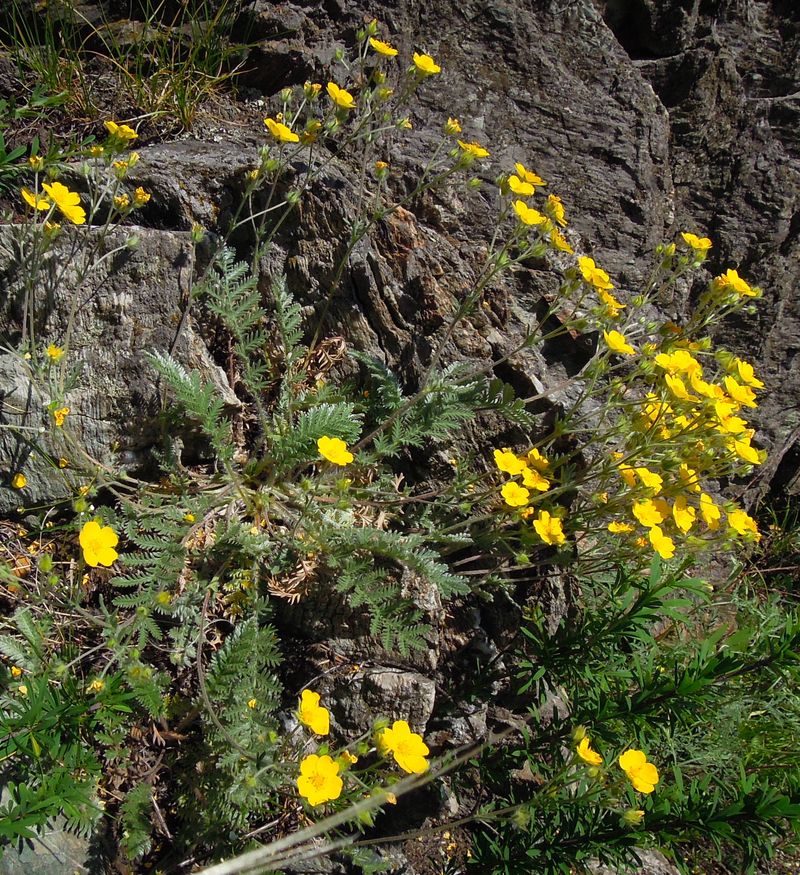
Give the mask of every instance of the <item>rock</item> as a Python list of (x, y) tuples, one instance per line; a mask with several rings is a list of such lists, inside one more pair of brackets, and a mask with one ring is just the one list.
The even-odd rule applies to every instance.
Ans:
[(264, 40), (250, 46), (245, 62), (245, 68), (240, 75), (240, 83), (266, 95), (275, 94), (284, 87), (302, 84), (313, 76), (317, 63), (317, 59), (314, 53), (301, 44), (285, 40)]
[(300, 635), (306, 640), (322, 646), (325, 651), (343, 660), (356, 660), (360, 663), (376, 663), (414, 669), (431, 675), (438, 666), (441, 643), (441, 627), (444, 617), (441, 599), (435, 585), (408, 569), (401, 569), (399, 573), (399, 593), (421, 612), (420, 622), (427, 625), (423, 646), (404, 654), (386, 649), (378, 638), (370, 634), (369, 616), (365, 611), (351, 609), (345, 597), (338, 593), (329, 579), (323, 578), (313, 581), (307, 591), (294, 603), (276, 601), (277, 616), (283, 627)]
[[(196, 369), (221, 392), (231, 410), (240, 405), (189, 319), (183, 320), (193, 266), (189, 235), (127, 228), (110, 233), (105, 251), (121, 248), (80, 286), (74, 274), (79, 257), (75, 259), (35, 304), (37, 357), (29, 363), (11, 352), (0, 353), (0, 383), (4, 428), (0, 428), (0, 513), (7, 513), (21, 504), (51, 504), (72, 495), (80, 477), (74, 468), (80, 460), (89, 467), (111, 465), (136, 474), (152, 465), (151, 448), (162, 441), (156, 421), (161, 407), (161, 388), (144, 353), (171, 351), (189, 369)], [(18, 284), (18, 226), (0, 227), (0, 275), (9, 294), (0, 302), (0, 335), (3, 345), (13, 347), (19, 340), (23, 316), (23, 294)], [(71, 321), (72, 329), (63, 365), (44, 366), (42, 355), (48, 343), (65, 346)], [(67, 231), (53, 250), (53, 266), (67, 264), (73, 235)], [(64, 429), (55, 428), (48, 405), (61, 399), (70, 410)], [(22, 470), (29, 481), (21, 492), (8, 487), (11, 475)], [(125, 242), (134, 229), (140, 241), (136, 249), (125, 248)], [(70, 459), (70, 466), (59, 469), (58, 458)], [(64, 380), (63, 397), (58, 382)], [(195, 452), (203, 452), (195, 440)], [(42, 369), (31, 379), (36, 366)]]
[(680, 875), (679, 870), (673, 865), (659, 852), (655, 850), (646, 850), (636, 848), (635, 852), (640, 861), (639, 866), (620, 869), (612, 868), (594, 863), (589, 865), (589, 871), (596, 875), (626, 875), (634, 873), (638, 875)]
[(359, 735), (370, 730), (376, 719), (405, 720), (410, 724), (412, 731), (424, 733), (434, 708), (436, 689), (434, 681), (418, 673), (378, 666), (365, 669), (341, 685), (336, 685), (330, 690), (331, 714), (341, 733), (346, 736)]
[[(66, 821), (59, 816), (52, 824), (38, 832), (34, 838), (3, 845), (3, 852), (0, 856), (0, 875), (75, 875), (79, 873), (99, 873), (101, 869), (93, 864), (90, 840), (65, 830)], [(4, 806), (11, 801), (7, 788), (3, 788), (0, 799)]]

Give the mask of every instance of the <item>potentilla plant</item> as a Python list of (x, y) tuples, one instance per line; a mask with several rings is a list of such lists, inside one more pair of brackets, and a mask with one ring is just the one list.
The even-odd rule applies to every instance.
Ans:
[[(372, 22), (359, 32), (352, 57), (341, 56), (330, 80), (281, 91), (279, 107), (264, 120), (264, 143), (245, 179), (243, 200), (193, 289), (191, 304), (217, 320), (245, 412), (231, 417), (217, 389), (164, 352), (148, 356), (168, 400), (157, 481), (144, 483), (97, 465), (66, 439), (50, 454), (77, 478), (71, 518), (48, 530), (49, 509), (34, 534), (41, 556), (3, 592), (18, 611), (1, 646), (32, 682), (7, 674), (3, 718), (16, 734), (38, 726), (35, 709), (19, 706), (32, 689), (77, 679), (65, 695), (41, 706), (81, 721), (94, 696), (105, 696), (129, 710), (92, 739), (76, 730), (69, 743), (94, 750), (123, 773), (115, 785), (130, 790), (121, 808), (109, 797), (129, 857), (157, 852), (150, 827), (171, 806), (182, 852), (204, 860), (274, 836), (302, 818), (368, 821), (370, 794), (391, 805), (394, 777), (430, 775), (428, 744), (403, 720), (375, 725), (368, 737), (331, 739), (330, 715), (314, 691), (304, 690), (296, 715), (308, 734), (286, 733), (280, 634), (272, 622), (276, 600), (299, 602), (321, 590), (367, 620), (369, 635), (403, 656), (426, 643), (423, 612), (403, 588), (404, 571), (425, 579), (444, 600), (483, 595), (527, 565), (568, 563), (584, 571), (625, 561), (639, 569), (657, 554), (664, 561), (758, 539), (757, 523), (743, 510), (718, 495), (717, 480), (748, 474), (764, 457), (744, 416), (763, 387), (748, 362), (710, 346), (707, 329), (760, 294), (732, 269), (715, 278), (684, 326), (658, 322), (651, 304), (663, 289), (702, 264), (712, 243), (691, 233), (660, 248), (648, 288), (629, 296), (589, 255), (579, 255), (562, 200), (523, 160), (497, 170), (496, 227), (485, 258), (439, 333), (419, 384), (409, 393), (388, 369), (357, 350), (348, 350), (365, 375), (365, 386), (338, 382), (325, 335), (329, 306), (340, 290), (354, 248), (376, 225), (426, 191), (447, 186), (480, 187), (472, 169), (489, 167), (490, 149), (463, 132), (461, 120), (448, 118), (414, 186), (394, 197), (388, 145), (411, 127), (409, 108), (416, 93), (444, 72), (432, 56), (417, 51), (398, 70), (397, 51)], [(108, 140), (91, 148), (83, 168), (89, 193), (77, 194), (55, 178), (59, 169), (32, 160), (33, 183), (22, 192), (30, 220), (24, 225), (25, 315), (19, 354), (48, 399), (51, 437), (69, 436), (73, 408), (67, 369), (74, 340), (75, 308), (63, 337), (38, 337), (36, 316), (48, 281), (62, 282), (65, 266), (49, 279), (43, 267), (54, 240), (70, 231), (70, 275), (79, 284), (118, 250), (106, 246), (109, 233), (151, 197), (127, 182), (139, 158), (129, 148), (138, 134), (128, 125), (107, 121)], [(561, 278), (559, 294), (539, 321), (506, 356), (565, 333), (595, 331), (602, 339), (549, 430), (508, 387), (492, 377), (496, 363), (447, 362), (453, 336), (503, 276), (543, 258)], [(261, 275), (264, 257), (287, 217), (335, 164), (347, 168), (357, 209), (316, 324), (307, 326), (284, 278)], [(556, 795), (585, 805), (576, 823), (597, 810), (637, 823), (639, 794), (651, 795), (663, 779), (633, 735), (619, 731), (604, 760), (593, 738), (582, 737), (566, 760), (547, 748), (548, 777), (536, 805)], [(524, 445), (487, 447), (488, 462), (453, 461), (453, 479), (420, 496), (397, 476), (403, 453), (453, 441), (465, 422), (488, 410), (531, 435)], [(133, 752), (144, 727), (182, 743), (162, 759), (173, 767), (173, 782), (163, 781), (160, 760), (144, 781)], [(208, 463), (187, 469), (178, 457), (172, 433), (200, 429), (210, 449)], [(32, 748), (13, 753), (28, 784), (37, 786), (40, 765)], [(452, 556), (476, 552), (485, 575), (463, 575)], [(26, 473), (9, 470), (8, 483), (25, 503)], [(248, 230), (251, 256), (240, 261), (230, 244)], [(92, 787), (98, 812), (105, 789), (98, 775)], [(28, 610), (44, 621), (31, 627)]]

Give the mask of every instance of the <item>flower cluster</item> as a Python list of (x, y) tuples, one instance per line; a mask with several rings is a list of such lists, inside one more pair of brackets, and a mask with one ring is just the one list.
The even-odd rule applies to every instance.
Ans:
[[(328, 746), (324, 745), (318, 754), (312, 754), (303, 758), (300, 764), (300, 773), (296, 781), (299, 794), (313, 807), (339, 799), (345, 788), (343, 776), (360, 758), (346, 749), (335, 756), (328, 755)], [(420, 734), (412, 732), (408, 723), (403, 720), (396, 720), (390, 728), (381, 722), (375, 736), (375, 748), (382, 757), (391, 756), (400, 769), (410, 774), (423, 774), (429, 767), (427, 758), (429, 750)], [(298, 710), (298, 717), (301, 723), (317, 735), (324, 736), (330, 733), (330, 718), (328, 710), (320, 704), (320, 694), (305, 689), (302, 694)], [(361, 741), (358, 748), (360, 753), (368, 753), (369, 743)], [(389, 801), (396, 801), (393, 796)]]
[[(659, 346), (644, 344), (638, 371), (644, 391), (640, 401), (626, 409), (634, 411), (626, 442), (613, 452), (619, 478), (615, 507), (627, 505), (625, 514), (615, 514), (606, 526), (613, 534), (630, 535), (639, 546), (649, 545), (664, 559), (673, 558), (677, 540), (693, 539), (692, 546), (699, 546), (698, 539), (713, 537), (721, 530), (730, 537), (758, 540), (760, 536), (755, 520), (730, 501), (721, 506), (709, 495), (706, 479), (740, 473), (764, 461), (765, 453), (752, 446), (753, 431), (744, 418), (744, 409), (757, 407), (756, 391), (764, 387), (749, 363), (722, 351), (706, 355), (704, 366), (695, 354), (702, 345), (667, 341)], [(613, 341), (616, 346), (627, 342), (621, 333)], [(723, 513), (727, 526), (723, 531)]]
[(552, 476), (550, 460), (534, 447), (529, 450), (525, 456), (519, 456), (508, 448), (494, 450), (494, 461), (498, 470), (506, 474), (511, 478), (501, 487), (501, 494), (506, 505), (513, 508), (522, 508), (521, 515), (525, 519), (531, 519), (534, 530), (543, 542), (550, 545), (559, 546), (566, 540), (559, 509), (548, 510), (541, 507), (537, 513), (531, 505), (539, 503), (551, 487)]
[[(652, 762), (648, 762), (647, 757), (641, 750), (633, 749), (628, 749), (619, 756), (618, 763), (636, 791), (646, 794), (652, 793), (660, 780), (658, 770)], [(602, 756), (592, 748), (590, 738), (581, 727), (582, 736), (579, 741), (576, 750), (578, 757), (592, 767), (601, 767), (604, 761)]]
[[(514, 166), (514, 173), (500, 178), (501, 193), (509, 195), (513, 200), (512, 207), (518, 223), (518, 231), (527, 236), (532, 247), (538, 243), (548, 249), (572, 255), (575, 251), (560, 230), (567, 227), (566, 211), (561, 198), (554, 194), (549, 194), (539, 209), (532, 207), (528, 201), (536, 194), (538, 189), (548, 186), (546, 181), (519, 161)], [(534, 232), (534, 237), (530, 238), (530, 232)]]

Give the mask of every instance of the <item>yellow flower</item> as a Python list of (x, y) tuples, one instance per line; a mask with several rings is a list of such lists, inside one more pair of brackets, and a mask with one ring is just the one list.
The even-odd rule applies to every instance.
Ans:
[(627, 776), (637, 791), (648, 794), (652, 792), (659, 781), (659, 776), (657, 768), (653, 763), (649, 763), (645, 754), (641, 750), (630, 749), (621, 754), (618, 761), (620, 766)]
[(645, 487), (654, 491), (654, 495), (661, 491), (663, 484), (663, 478), (659, 475), (651, 471), (645, 467), (636, 467), (634, 470)]
[(79, 542), (83, 552), (83, 557), (87, 564), (94, 568), (100, 565), (109, 567), (115, 562), (119, 555), (115, 549), (119, 541), (118, 536), (111, 526), (102, 526), (95, 520), (84, 523), (79, 536)]
[(49, 359), (53, 362), (57, 362), (61, 359), (64, 354), (64, 349), (54, 344), (49, 344), (46, 349), (46, 354)]
[(545, 205), (545, 211), (562, 227), (566, 227), (567, 223), (563, 204), (561, 200), (558, 196), (552, 194), (548, 196)]
[(412, 59), (416, 72), (423, 76), (428, 76), (437, 74), (441, 72), (441, 67), (437, 65), (432, 57), (426, 54), (421, 54), (414, 52)]
[(34, 209), (41, 211), (46, 211), (50, 209), (51, 203), (49, 199), (43, 196), (30, 191), (28, 188), (24, 187), (21, 190), (21, 195), (28, 205)]
[(312, 100), (316, 99), (321, 91), (322, 87), (321, 83), (311, 83), (307, 81), (304, 83), (303, 90), (307, 99)]
[(619, 474), (630, 488), (634, 488), (636, 485), (635, 469), (632, 467), (621, 463), (618, 468)]
[(732, 376), (726, 376), (723, 381), (725, 389), (730, 397), (739, 404), (745, 406), (753, 408), (757, 407), (754, 392), (750, 387), (739, 384)]
[(764, 388), (764, 383), (757, 379), (755, 375), (753, 366), (750, 363), (735, 357), (734, 362), (739, 378), (743, 384), (756, 388)]
[(12, 677), (16, 679), (20, 677), (23, 673), (23, 669), (15, 665), (12, 665), (10, 670)]
[(585, 256), (581, 256), (578, 260), (579, 269), (585, 282), (598, 290), (605, 291), (610, 291), (613, 285), (607, 272), (597, 266), (592, 258)]
[(99, 157), (103, 155), (105, 150), (102, 146), (98, 145), (92, 145), (89, 150), (90, 156), (95, 158)]
[(298, 714), (299, 721), (318, 735), (327, 735), (330, 730), (330, 718), (329, 711), (319, 704), (320, 700), (319, 694), (306, 689), (302, 692)]
[(42, 187), (51, 200), (52, 200), (67, 219), (74, 224), (81, 225), (85, 223), (86, 219), (86, 214), (84, 210), (80, 205), (80, 195), (76, 192), (72, 192), (60, 182), (56, 181), (50, 184), (43, 183)]
[(393, 805), (397, 805), (397, 798), (395, 794), (388, 792), (386, 794), (386, 802)]
[(396, 49), (388, 43), (370, 36), (369, 40), (369, 44), (378, 54), (389, 57), (393, 57), (398, 54), (398, 50)]
[(254, 710), (257, 706), (257, 699), (253, 697), (248, 700), (246, 704), (249, 709)]
[(484, 158), (489, 156), (489, 151), (476, 142), (472, 142), (468, 143), (460, 140), (456, 140), (463, 152), (475, 158)]
[(670, 390), (677, 399), (688, 401), (695, 401), (699, 400), (697, 396), (690, 394), (683, 380), (678, 376), (667, 373), (664, 378), (667, 385)]
[(643, 820), (645, 813), (643, 809), (627, 809), (623, 815), (623, 818), (628, 824), (635, 825), (639, 824)]
[(633, 514), (642, 525), (649, 528), (650, 527), (660, 525), (664, 520), (666, 515), (662, 507), (652, 500), (647, 499), (643, 501), (638, 501), (633, 504), (632, 509)]
[(374, 166), (375, 170), (378, 175), (384, 174), (389, 168), (389, 164), (384, 161), (375, 161)]
[(672, 539), (664, 534), (660, 526), (655, 525), (650, 528), (648, 535), (651, 544), (662, 559), (670, 559), (674, 556), (675, 546)]
[(123, 193), (123, 194), (115, 196), (113, 199), (114, 203), (118, 210), (122, 210), (127, 209), (130, 205), (130, 199), (128, 195)]
[(501, 488), (501, 493), (506, 504), (512, 507), (521, 507), (527, 504), (530, 497), (530, 493), (528, 489), (520, 486), (514, 481), (509, 481)]
[(398, 766), (405, 772), (419, 774), (425, 772), (430, 766), (425, 758), (429, 753), (429, 749), (420, 735), (411, 731), (408, 722), (401, 720), (396, 720), (391, 727), (384, 730), (379, 737), (379, 747), (382, 752), (391, 752)]
[(345, 466), (354, 460), (354, 455), (347, 450), (346, 443), (339, 438), (324, 436), (317, 440), (317, 446), (320, 454), (326, 459), (334, 464), (341, 466)]
[(531, 469), (526, 466), (522, 472), (523, 482), (524, 486), (538, 491), (545, 492), (550, 488), (550, 482), (542, 476), (540, 472), (535, 469)]
[(63, 427), (66, 418), (70, 411), (69, 407), (64, 406), (60, 408), (53, 410), (53, 416), (55, 423), (56, 427)]
[(69, 460), (68, 459), (64, 457), (60, 457), (58, 460), (58, 467), (61, 469), (67, 468), (69, 464)]
[(580, 758), (590, 765), (595, 766), (602, 765), (603, 759), (601, 755), (592, 749), (589, 736), (584, 736), (580, 741), (577, 747), (577, 753)]
[(264, 122), (271, 135), (279, 142), (292, 143), (299, 142), (300, 138), (298, 134), (294, 133), (289, 127), (282, 123), (271, 118), (265, 118)]
[(26, 685), (22, 684), (17, 687), (19, 693), (24, 697), (28, 695), (28, 689)]
[(494, 449), (494, 460), (498, 470), (507, 473), (512, 476), (516, 476), (523, 472), (526, 467), (526, 463), (520, 459), (512, 452), (507, 448), (502, 450)]
[(527, 463), (540, 472), (548, 469), (550, 465), (549, 460), (535, 447), (529, 450), (527, 454)]
[(444, 127), (445, 134), (453, 136), (462, 133), (462, 127), (458, 119), (449, 117)]
[(672, 511), (673, 518), (678, 529), (685, 534), (690, 530), (694, 523), (696, 518), (696, 512), (695, 508), (687, 503), (687, 499), (683, 496), (678, 496), (675, 501)]
[(602, 289), (595, 287), (600, 299), (605, 305), (610, 318), (615, 318), (619, 315), (619, 311), (625, 308), (626, 305), (620, 302), (612, 295), (606, 289)]
[(337, 107), (346, 110), (354, 109), (356, 105), (353, 95), (333, 82), (329, 82), (327, 86), (327, 92), (330, 98)]
[(679, 466), (679, 476), (681, 483), (688, 491), (695, 492), (700, 492), (699, 478), (697, 472), (684, 463)]
[(521, 163), (517, 162), (514, 166), (517, 175), (524, 181), (536, 187), (546, 186), (547, 184), (544, 180), (535, 173), (529, 170)]
[(731, 290), (741, 297), (758, 297), (759, 293), (756, 289), (752, 288), (744, 279), (739, 276), (737, 271), (733, 269), (729, 269), (723, 274), (717, 277), (713, 281), (713, 285), (717, 288), (726, 291)]
[(512, 175), (508, 177), (508, 188), (514, 193), (523, 197), (529, 197), (534, 194), (535, 190), (533, 185), (520, 179), (517, 175)]
[(705, 493), (701, 493), (700, 498), (700, 513), (709, 529), (713, 531), (718, 529), (721, 517), (721, 511), (710, 496)]
[(552, 244), (556, 249), (567, 253), (568, 254), (574, 254), (574, 250), (564, 236), (554, 228), (550, 233), (550, 240)]
[(727, 513), (727, 518), (728, 524), (735, 532), (749, 539), (760, 541), (761, 537), (755, 520), (751, 517), (743, 510), (738, 508)]
[(348, 765), (353, 765), (357, 763), (359, 759), (358, 756), (351, 754), (349, 751), (345, 750), (340, 754), (341, 761), (342, 760)]
[(141, 206), (147, 203), (151, 200), (151, 194), (147, 192), (144, 188), (140, 186), (135, 189), (134, 196), (134, 202), (137, 206)]
[(130, 142), (137, 138), (137, 132), (125, 124), (120, 125), (110, 120), (103, 123), (111, 136), (126, 142)]
[(544, 542), (551, 545), (560, 545), (564, 543), (566, 539), (563, 529), (561, 520), (557, 517), (552, 516), (547, 510), (540, 510), (538, 515), (533, 524), (534, 529)]
[(105, 681), (99, 678), (95, 678), (87, 687), (87, 692), (92, 693), (97, 693), (102, 692), (105, 686)]
[(712, 241), (706, 237), (699, 237), (694, 234), (682, 231), (681, 236), (687, 245), (698, 254), (705, 255), (712, 246)]
[(749, 444), (749, 440), (738, 440), (734, 438), (729, 443), (729, 448), (740, 458), (744, 461), (754, 465), (758, 465), (762, 463), (762, 457), (760, 452)]
[(11, 480), (11, 484), (14, 489), (22, 490), (27, 484), (27, 479), (25, 475), (20, 472), (16, 472), (13, 476)]
[(540, 225), (547, 221), (546, 217), (535, 209), (531, 208), (521, 200), (516, 200), (513, 205), (516, 213), (522, 223), (529, 226)]
[(305, 145), (310, 145), (316, 142), (319, 133), (322, 128), (322, 123), (318, 120), (311, 120), (307, 123), (306, 127), (300, 136), (301, 142)]
[(608, 332), (603, 330), (603, 335), (607, 345), (611, 351), (618, 354), (635, 355), (637, 351), (627, 341), (623, 334), (615, 330)]
[(654, 363), (671, 374), (676, 374), (685, 373), (691, 376), (692, 375), (702, 376), (702, 367), (698, 361), (686, 350), (678, 349), (671, 353), (661, 353), (655, 356)]
[(195, 521), (195, 516), (192, 512), (187, 512), (184, 516), (183, 518), (185, 522), (190, 523), (194, 523)]
[(627, 533), (634, 530), (634, 525), (625, 522), (611, 521), (607, 527), (608, 531), (612, 533)]
[(337, 799), (341, 794), (343, 787), (343, 781), (339, 776), (340, 766), (329, 755), (321, 756), (311, 754), (303, 759), (300, 765), (300, 774), (296, 782), (300, 795), (307, 800), (312, 807)]
[(31, 155), (28, 159), (29, 165), (33, 171), (38, 172), (44, 169), (45, 163), (43, 158), (39, 155)]

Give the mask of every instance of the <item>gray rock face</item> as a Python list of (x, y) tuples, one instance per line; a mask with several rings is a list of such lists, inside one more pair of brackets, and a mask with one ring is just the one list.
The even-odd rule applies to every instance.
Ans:
[(406, 720), (414, 731), (423, 733), (434, 709), (436, 690), (434, 681), (418, 673), (380, 666), (375, 666), (364, 670), (331, 691), (333, 718), (344, 735), (358, 735), (370, 730), (375, 720), (382, 717), (391, 721)]
[(627, 875), (634, 872), (638, 875), (679, 875), (679, 870), (673, 865), (659, 851), (637, 849), (636, 853), (641, 862), (640, 866), (621, 870), (599, 865), (590, 865), (590, 871), (595, 875)]
[[(63, 276), (38, 288), (35, 306), (35, 356), (29, 362), (6, 349), (18, 341), (23, 320), (23, 293), (17, 284), (19, 250), (14, 240), (20, 226), (0, 228), (0, 274), (4, 279), (4, 293), (0, 301), (0, 387), (3, 393), (0, 414), (0, 514), (24, 504), (53, 503), (72, 495), (76, 482), (71, 468), (79, 459), (87, 467), (115, 465), (134, 473), (149, 464), (149, 451), (159, 439), (154, 420), (162, 406), (155, 373), (143, 357), (146, 352), (172, 352), (186, 367), (199, 369), (207, 379), (214, 381), (231, 405), (239, 404), (189, 320), (182, 320), (192, 272), (192, 249), (187, 235), (138, 230), (139, 247), (118, 251), (77, 288), (69, 266), (71, 238), (55, 242), (53, 265), (68, 264)], [(69, 333), (69, 348), (62, 362), (46, 368), (43, 352), (48, 343), (64, 346)], [(49, 406), (55, 401), (69, 407), (68, 421), (63, 429), (55, 428)], [(107, 252), (123, 245), (131, 229), (114, 232), (107, 241)], [(10, 476), (23, 470), (28, 482), (21, 492), (10, 488)], [(58, 464), (60, 457), (72, 462), (63, 470)]]

